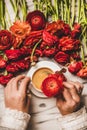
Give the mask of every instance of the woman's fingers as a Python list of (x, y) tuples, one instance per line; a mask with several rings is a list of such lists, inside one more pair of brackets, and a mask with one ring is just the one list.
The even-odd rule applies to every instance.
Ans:
[(62, 107), (60, 106), (65, 104), (64, 103), (68, 102), (69, 103), (73, 100), (71, 95), (69, 91), (65, 88), (64, 89), (62, 93), (62, 95), (58, 96), (57, 99), (57, 103), (58, 107)]
[(80, 94), (81, 94), (84, 87), (84, 85), (77, 81), (75, 82), (69, 81), (69, 83), (73, 84), (76, 88), (77, 89), (77, 93)]
[(23, 78), (24, 80), (25, 76), (26, 75), (20, 75), (16, 77), (15, 77), (14, 81), (12, 85), (13, 87), (12, 86), (13, 90), (16, 86), (16, 89), (19, 89), (20, 84)]
[(21, 94), (26, 94), (30, 80), (30, 78), (29, 77), (26, 77), (21, 81), (20, 85), (19, 90)]
[(72, 99), (73, 101), (72, 96), (69, 91), (68, 89), (64, 88), (63, 95), (65, 101), (70, 102), (71, 102)]
[(69, 82), (64, 82), (63, 85), (67, 88), (68, 88), (69, 91), (73, 99), (76, 103), (79, 103), (80, 101), (80, 97), (77, 92), (76, 85), (76, 83), (75, 85), (73, 81), (73, 84)]
[(16, 109), (20, 111), (27, 112), (28, 112), (28, 111), (30, 104), (30, 98), (28, 98), (26, 94), (27, 88), (27, 86), (30, 80), (29, 78), (23, 75), (20, 75), (16, 77), (9, 81), (9, 82), (6, 87), (4, 93), (5, 91), (5, 103), (6, 107), (8, 107), (12, 109)]

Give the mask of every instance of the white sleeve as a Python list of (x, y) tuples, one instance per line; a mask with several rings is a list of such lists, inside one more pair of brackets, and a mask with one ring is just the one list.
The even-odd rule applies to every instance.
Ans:
[(85, 107), (82, 108), (78, 111), (71, 114), (60, 117), (58, 120), (59, 125), (61, 130), (87, 130), (87, 115)]
[(29, 123), (30, 115), (26, 113), (20, 112), (22, 111), (12, 110), (8, 108), (5, 109), (5, 114), (4, 115), (0, 120), (0, 127), (3, 128), (11, 129), (12, 130), (12, 129), (17, 130), (26, 130), (28, 123)]

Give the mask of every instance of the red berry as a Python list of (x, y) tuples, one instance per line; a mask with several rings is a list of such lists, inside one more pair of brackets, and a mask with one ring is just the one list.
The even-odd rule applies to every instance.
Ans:
[(34, 10), (36, 11), (29, 12), (26, 19), (29, 23), (30, 24), (33, 31), (40, 30), (44, 28), (46, 24), (46, 20), (44, 14), (40, 11), (38, 10)]
[(56, 77), (52, 76), (48, 76), (42, 83), (42, 90), (45, 95), (49, 97), (55, 96), (61, 92), (62, 89), (61, 85), (62, 87), (62, 83), (58, 81), (58, 79)]

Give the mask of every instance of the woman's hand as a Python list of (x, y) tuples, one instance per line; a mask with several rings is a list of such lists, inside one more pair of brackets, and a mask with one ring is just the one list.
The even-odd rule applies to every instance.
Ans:
[(27, 88), (29, 84), (30, 80), (29, 78), (24, 76), (25, 75), (20, 75), (10, 80), (6, 87), (4, 91), (5, 97), (5, 106), (11, 109), (15, 109), (23, 112), (27, 112), (28, 114), (29, 110), (30, 100), (28, 96), (27, 95), (27, 89), (29, 88)]
[(74, 112), (79, 109), (79, 108), (81, 104), (80, 105), (81, 101), (81, 94), (83, 87), (83, 85), (78, 82), (66, 81), (68, 82), (63, 82), (64, 88), (62, 95), (57, 97), (57, 106), (59, 109), (62, 115), (70, 114), (70, 113)]

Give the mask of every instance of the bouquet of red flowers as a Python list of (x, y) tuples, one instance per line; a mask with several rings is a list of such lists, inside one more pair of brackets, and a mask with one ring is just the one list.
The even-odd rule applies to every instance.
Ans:
[[(57, 62), (65, 66), (68, 66), (68, 70), (72, 73), (78, 76), (83, 78), (87, 78), (87, 67), (82, 61), (80, 56), (81, 44), (79, 37), (81, 33), (81, 28), (80, 24), (76, 23), (74, 25), (72, 30), (69, 24), (68, 24), (61, 20), (58, 20), (54, 22), (47, 22), (45, 17), (43, 13), (37, 10), (27, 14), (26, 21), (22, 22), (23, 21), (18, 21), (14, 22), (12, 26), (7, 30), (0, 30), (0, 73), (1, 71), (0, 78), (0, 83), (5, 85), (11, 78), (15, 76), (24, 71), (28, 70), (30, 66), (33, 62), (37, 62), (39, 57), (46, 57), (54, 59)], [(57, 80), (56, 82), (57, 77), (51, 75), (50, 79), (51, 78), (55, 80), (54, 81), (58, 87), (58, 85)], [(43, 86), (43, 91), (44, 89), (45, 80), (42, 86)], [(47, 80), (49, 81), (49, 76)]]

